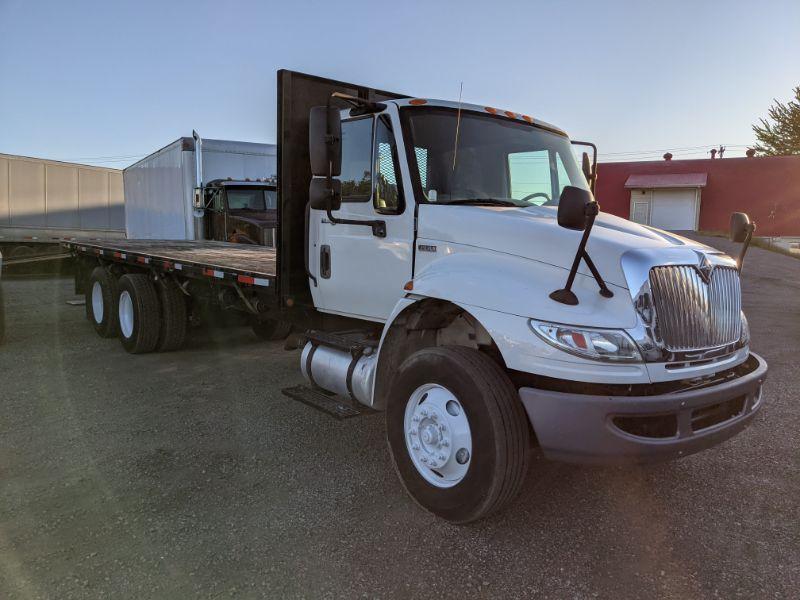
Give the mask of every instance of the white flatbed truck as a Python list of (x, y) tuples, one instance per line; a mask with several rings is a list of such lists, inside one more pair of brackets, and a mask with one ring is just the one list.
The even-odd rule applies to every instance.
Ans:
[[(700, 243), (600, 213), (591, 192), (597, 164), (585, 152), (579, 166), (564, 131), (523, 114), (486, 107), (409, 97), (288, 71), (278, 71), (278, 232), (276, 249), (199, 240), (180, 242), (145, 240), (66, 244), (80, 258), (76, 286), (86, 294), (88, 316), (101, 336), (117, 335), (130, 353), (177, 349), (184, 339), (188, 311), (208, 304), (247, 315), (263, 338), (284, 338), (293, 327), (294, 348), (302, 348), (300, 367), (309, 385), (284, 392), (341, 418), (375, 410), (385, 411), (388, 444), (398, 473), (410, 495), (424, 508), (451, 522), (470, 522), (507, 506), (522, 485), (535, 443), (547, 458), (582, 463), (644, 462), (674, 458), (705, 449), (733, 436), (751, 422), (761, 406), (767, 363), (749, 350), (749, 331), (742, 310), (738, 261)], [(731, 220), (734, 239), (750, 238), (753, 227), (740, 212)]]

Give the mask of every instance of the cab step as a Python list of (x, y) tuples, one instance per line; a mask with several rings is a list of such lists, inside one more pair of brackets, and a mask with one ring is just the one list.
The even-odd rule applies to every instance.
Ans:
[(322, 390), (316, 389), (303, 385), (299, 385), (283, 389), (282, 393), (286, 396), (319, 410), (339, 420), (347, 419), (377, 412), (343, 397), (331, 394)]

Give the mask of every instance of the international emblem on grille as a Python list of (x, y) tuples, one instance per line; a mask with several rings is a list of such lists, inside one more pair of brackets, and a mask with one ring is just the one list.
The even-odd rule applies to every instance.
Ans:
[(708, 259), (706, 255), (698, 252), (697, 254), (700, 260), (700, 263), (697, 268), (703, 281), (707, 284), (710, 282), (710, 279), (713, 268), (713, 266)]
[(722, 347), (737, 342), (741, 334), (741, 294), (739, 274), (735, 268), (724, 266), (712, 266), (704, 255), (699, 265), (658, 266), (651, 269), (649, 277), (655, 311), (655, 332), (658, 343), (670, 351), (687, 351)]

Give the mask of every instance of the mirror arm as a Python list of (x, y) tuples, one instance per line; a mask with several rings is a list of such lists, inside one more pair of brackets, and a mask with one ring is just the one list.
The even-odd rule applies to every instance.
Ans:
[(577, 251), (564, 288), (552, 292), (549, 297), (558, 302), (569, 305), (577, 305), (579, 302), (577, 297), (571, 289), (579, 267), (581, 259), (585, 260), (600, 289), (600, 293), (604, 298), (609, 298), (613, 297), (613, 293), (607, 286), (593, 262), (587, 253), (585, 248), (596, 217), (599, 213), (599, 207), (597, 202), (592, 202), (586, 205), (585, 214), (587, 218), (587, 222)]
[(743, 242), (739, 257), (737, 261), (738, 271), (741, 272), (745, 255), (748, 249), (752, 239), (754, 232), (756, 228), (756, 224), (751, 222), (747, 227), (747, 233), (744, 241)]

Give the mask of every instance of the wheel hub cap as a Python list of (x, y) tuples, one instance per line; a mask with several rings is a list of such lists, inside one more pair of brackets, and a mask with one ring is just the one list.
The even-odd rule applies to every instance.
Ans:
[(92, 313), (95, 321), (98, 325), (103, 322), (104, 314), (102, 287), (99, 281), (94, 281), (92, 288), (91, 298), (92, 306)]
[(406, 407), (404, 430), (408, 451), (413, 464), (426, 480), (437, 487), (451, 487), (459, 483), (467, 473), (472, 452), (471, 433), (467, 417), (458, 399), (447, 389), (436, 384), (427, 384), (417, 389), (411, 396)]
[(134, 315), (132, 299), (128, 291), (124, 291), (120, 294), (119, 303), (119, 320), (121, 333), (126, 338), (131, 338), (133, 334), (134, 324)]

